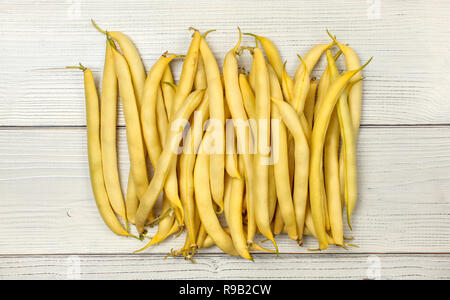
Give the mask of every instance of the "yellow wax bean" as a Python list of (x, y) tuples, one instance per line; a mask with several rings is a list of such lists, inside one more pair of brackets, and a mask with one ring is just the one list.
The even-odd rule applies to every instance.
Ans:
[(131, 236), (123, 227), (118, 220), (111, 206), (105, 186), (102, 162), (101, 144), (100, 139), (100, 117), (99, 100), (93, 76), (91, 70), (80, 65), (79, 69), (83, 70), (84, 74), (84, 78), (86, 105), (87, 135), (88, 152), (91, 184), (97, 206), (101, 216), (107, 226), (116, 234), (126, 236)]
[(101, 146), (103, 162), (103, 170), (105, 185), (111, 205), (116, 214), (127, 220), (125, 203), (119, 179), (116, 139), (117, 131), (117, 113), (118, 91), (118, 86), (114, 63), (114, 55), (111, 48), (113, 44), (107, 41), (101, 93), (101, 124), (100, 128), (101, 132)]
[(256, 118), (258, 123), (257, 127), (258, 131), (258, 150), (255, 156), (254, 167), (254, 176), (255, 216), (257, 226), (260, 232), (267, 238), (272, 241), (278, 252), (277, 246), (272, 233), (270, 225), (268, 187), (269, 177), (269, 168), (268, 164), (270, 153), (265, 153), (264, 145), (270, 145), (270, 108), (271, 104), (270, 99), (270, 84), (269, 75), (263, 53), (258, 47), (254, 49), (255, 79), (255, 110)]
[(224, 179), (225, 163), (225, 131), (224, 124), (225, 120), (224, 101), (223, 89), (221, 81), (221, 76), (217, 62), (204, 37), (200, 41), (200, 52), (204, 63), (208, 89), (207, 90), (210, 106), (209, 105), (211, 122), (208, 130), (212, 132), (215, 145), (213, 153), (210, 154), (210, 179), (211, 192), (214, 202), (223, 210)]
[[(229, 234), (225, 232), (220, 223), (214, 210), (210, 186), (204, 183), (209, 181), (209, 177), (210, 169), (209, 165), (210, 161), (208, 155), (202, 152), (198, 154), (194, 171), (194, 180), (195, 200), (197, 204), (197, 207), (201, 221), (208, 235), (213, 239), (215, 244), (226, 253), (235, 256), (239, 255), (234, 246), (231, 238)], [(203, 141), (200, 148), (203, 149)], [(205, 239), (203, 246), (207, 244)]]
[[(350, 217), (357, 201), (357, 177), (356, 154), (356, 141), (350, 112), (347, 100), (347, 94), (345, 90), (339, 98), (337, 105), (337, 110), (339, 118), (339, 122), (343, 141), (344, 175), (345, 202), (347, 209), (347, 217), (348, 223), (351, 229)], [(337, 67), (330, 52), (327, 51), (327, 58), (329, 63), (330, 79), (335, 80), (339, 73), (338, 72)]]
[(283, 121), (291, 134), (295, 143), (294, 147), (295, 151), (294, 156), (295, 162), (293, 192), (293, 198), (299, 244), (302, 245), (302, 240), (304, 228), (308, 192), (309, 158), (310, 152), (307, 140), (301, 127), (301, 122), (294, 108), (287, 103), (283, 101), (272, 98), (272, 100), (277, 106)]
[[(289, 175), (288, 143), (287, 130), (283, 122), (278, 108), (276, 104), (272, 102), (271, 113), (273, 119), (278, 121), (278, 132), (272, 134), (277, 134), (278, 138), (278, 158), (273, 167), (274, 177), (276, 188), (276, 195), (278, 198), (278, 209), (286, 225), (289, 237), (294, 240), (298, 239), (297, 227), (296, 222), (294, 206), (291, 191), (291, 187)], [(271, 97), (277, 99), (282, 99), (283, 95), (281, 90), (280, 85), (274, 70), (269, 67), (269, 71), (271, 91)]]
[(310, 197), (312, 216), (313, 214), (314, 225), (319, 241), (319, 248), (323, 250), (328, 247), (328, 242), (326, 236), (324, 215), (323, 211), (325, 202), (322, 198), (323, 194), (323, 177), (321, 178), (322, 173), (323, 149), (326, 136), (326, 130), (328, 127), (332, 113), (340, 95), (343, 91), (354, 75), (367, 65), (367, 62), (362, 68), (352, 71), (348, 71), (337, 77), (334, 83), (331, 84), (327, 92), (327, 94), (322, 104), (317, 117), (312, 134), (311, 143), (310, 176)]
[[(181, 140), (180, 132), (182, 132), (185, 128), (174, 128), (176, 124), (172, 121), (169, 129), (171, 129), (166, 139), (166, 144), (161, 154), (156, 166), (154, 175), (146, 192), (140, 203), (136, 217), (136, 227), (139, 233), (143, 232), (146, 220), (156, 201), (165, 183), (168, 174), (173, 163), (175, 163), (176, 153), (177, 148)], [(204, 91), (198, 90), (191, 93), (175, 115), (173, 119), (174, 121), (187, 120), (203, 98)]]
[(147, 188), (148, 184), (148, 178), (145, 157), (145, 152), (138, 109), (130, 71), (127, 61), (125, 59), (117, 50), (113, 49), (114, 55), (115, 67), (119, 85), (119, 90), (122, 101), (126, 125), (128, 146), (131, 167), (131, 171), (138, 199), (141, 199)]

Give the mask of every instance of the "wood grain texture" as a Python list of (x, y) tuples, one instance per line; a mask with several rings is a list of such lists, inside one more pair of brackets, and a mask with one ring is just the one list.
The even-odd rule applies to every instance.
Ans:
[[(139, 241), (113, 236), (102, 222), (94, 202), (90, 186), (84, 128), (64, 129), (0, 129), (0, 140), (8, 142), (0, 144), (0, 188), (2, 195), (0, 206), (0, 254), (102, 253), (130, 253), (142, 245)], [(359, 201), (353, 219), (354, 231), (345, 234), (355, 238), (354, 242), (361, 247), (348, 250), (353, 253), (364, 252), (393, 253), (437, 252), (450, 253), (450, 154), (450, 132), (447, 127), (406, 128), (362, 128), (358, 152), (359, 176)], [(119, 129), (119, 149), (122, 180), (127, 179), (128, 165), (124, 129)], [(307, 249), (299, 247), (284, 236), (278, 239), (281, 253), (307, 253)], [(168, 253), (171, 248), (180, 248), (185, 240), (181, 237), (166, 242), (147, 251), (151, 253)], [(312, 239), (308, 239), (305, 247), (316, 248), (316, 242)], [(342, 249), (331, 247), (327, 252), (338, 253), (348, 253)], [(208, 252), (218, 252), (216, 248)]]
[(450, 276), (450, 255), (405, 255), (400, 257), (396, 255), (358, 255), (326, 254), (280, 255), (279, 259), (271, 255), (257, 255), (254, 263), (234, 258), (226, 259), (221, 255), (214, 254), (205, 256), (200, 254), (196, 258), (196, 264), (184, 260), (170, 258), (166, 260), (160, 255), (146, 255), (142, 256), (130, 255), (77, 255), (25, 256), (0, 256), (0, 279), (111, 279), (115, 280), (124, 279), (195, 279), (199, 280), (212, 279), (251, 279), (261, 280), (265, 279), (276, 280), (299, 279), (344, 279), (348, 280), (373, 279), (433, 279), (448, 280)]
[[(298, 64), (297, 53), (304, 55), (312, 45), (330, 41), (325, 32), (326, 27), (342, 41), (354, 47), (363, 61), (374, 55), (374, 60), (366, 70), (363, 124), (450, 124), (450, 102), (449, 71), (450, 35), (448, 28), (450, 13), (450, 1), (371, 1), (348, 0), (322, 2), (309, 0), (265, 1), (242, 1), (238, 0), (216, 1), (146, 1), (142, 0), (124, 1), (84, 1), (30, 0), (18, 1), (4, 0), (0, 4), (0, 126), (78, 126), (84, 124), (82, 76), (78, 72), (51, 69), (76, 64), (80, 61), (93, 69), (99, 80), (103, 62), (105, 38), (91, 27), (89, 19), (93, 18), (103, 27), (110, 30), (121, 30), (130, 36), (138, 47), (148, 70), (162, 52), (167, 50), (181, 54), (186, 51), (190, 38), (189, 25), (204, 31), (213, 28), (218, 30), (207, 38), (221, 65), (225, 53), (234, 45), (237, 38), (236, 26), (240, 26), (245, 31), (266, 35), (275, 42), (287, 64), (288, 73), (293, 74)], [(242, 64), (249, 65), (249, 55), (241, 57)], [(319, 75), (324, 65), (323, 60), (313, 75)], [(243, 44), (254, 44), (253, 39), (246, 37)], [(179, 75), (180, 63), (175, 65), (175, 74)], [(381, 9), (377, 14), (378, 3)]]
[[(365, 279), (380, 270), (381, 279), (450, 279), (450, 85), (450, 33), (449, 29), (450, 2), (437, 0), (424, 1), (348, 0), (339, 1), (199, 0), (62, 1), (52, 0), (1, 0), (0, 8), (0, 279), (231, 279)], [(271, 38), (287, 61), (287, 71), (293, 75), (298, 64), (296, 53), (303, 55), (313, 45), (330, 41), (324, 30), (328, 28), (342, 42), (351, 44), (363, 61), (374, 55), (374, 60), (365, 71), (363, 116), (358, 153), (360, 201), (354, 214), (354, 232), (345, 231), (361, 247), (348, 250), (333, 247), (322, 253), (310, 253), (306, 249), (318, 246), (312, 238), (306, 239), (306, 248), (299, 248), (285, 236), (277, 238), (282, 254), (277, 260), (273, 255), (257, 254), (255, 264), (224, 255), (216, 248), (200, 251), (195, 265), (180, 259), (162, 260), (168, 252), (183, 245), (184, 237), (172, 238), (140, 255), (131, 255), (132, 251), (144, 245), (139, 241), (114, 236), (101, 221), (90, 190), (85, 134), (84, 92), (81, 72), (63, 70), (63, 67), (81, 62), (92, 68), (99, 85), (103, 65), (105, 40), (90, 24), (93, 17), (104, 29), (124, 31), (138, 46), (147, 70), (165, 50), (183, 54), (189, 45), (190, 33), (187, 28), (193, 26), (202, 31), (218, 29), (207, 38), (220, 66), (226, 52), (233, 46), (237, 38), (236, 27)], [(124, 128), (119, 128), (119, 150), (122, 181), (126, 184), (128, 165)], [(312, 75), (320, 76), (325, 64), (323, 58)], [(241, 65), (250, 66), (249, 54), (240, 57)], [(181, 62), (173, 64), (175, 77), (179, 77)], [(245, 37), (244, 44), (253, 45), (253, 39)], [(341, 69), (345, 66), (342, 59), (338, 63)], [(124, 124), (121, 111), (119, 125)]]

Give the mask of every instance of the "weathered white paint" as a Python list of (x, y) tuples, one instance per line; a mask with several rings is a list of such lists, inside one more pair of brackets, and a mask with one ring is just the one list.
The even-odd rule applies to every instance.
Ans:
[[(105, 38), (92, 27), (89, 18), (94, 18), (100, 26), (110, 30), (120, 30), (129, 35), (137, 45), (148, 70), (158, 57), (166, 50), (181, 54), (186, 52), (190, 39), (188, 27), (193, 26), (201, 30), (218, 29), (207, 38), (221, 65), (225, 54), (236, 42), (238, 25), (245, 31), (265, 35), (274, 40), (287, 64), (288, 72), (292, 74), (298, 65), (297, 53), (303, 55), (313, 44), (329, 42), (327, 28), (343, 42), (353, 46), (364, 62), (374, 55), (374, 60), (366, 70), (363, 124), (448, 124), (450, 113), (449, 99), (450, 39), (448, 25), (450, 1), (398, 1), (376, 0), (371, 2), (381, 4), (380, 16), (374, 14), (373, 4), (358, 0), (330, 1), (295, 0), (279, 1), (234, 0), (220, 1), (137, 1), (87, 1), (83, 0), (63, 1), (28, 0), (19, 2), (3, 0), (0, 4), (0, 125), (84, 125), (81, 75), (77, 71), (50, 70), (81, 62), (94, 69), (99, 80), (103, 62)], [(253, 39), (245, 36), (243, 44), (254, 45)], [(249, 64), (248, 52), (240, 60), (245, 64)], [(318, 71), (323, 70), (323, 61), (318, 67)], [(179, 63), (174, 72), (179, 75)]]
[[(427, 1), (348, 0), (319, 2), (310, 0), (262, 1), (253, 0), (151, 1), (110, 1), (2, 0), (0, 7), (0, 279), (41, 278), (65, 279), (80, 265), (80, 278), (200, 278), (339, 278), (364, 279), (371, 264), (381, 261), (381, 278), (448, 279), (450, 246), (450, 100), (450, 33), (449, 29), (450, 2), (437, 0)], [(184, 238), (171, 239), (140, 256), (130, 253), (143, 244), (135, 240), (116, 237), (103, 225), (93, 201), (89, 182), (84, 125), (84, 108), (82, 76), (79, 72), (60, 69), (80, 61), (94, 70), (96, 78), (100, 81), (105, 39), (88, 23), (92, 16), (102, 27), (127, 33), (137, 45), (148, 70), (163, 51), (184, 53), (189, 43), (189, 25), (201, 30), (218, 29), (207, 38), (221, 66), (225, 52), (235, 44), (237, 25), (246, 31), (265, 35), (274, 41), (287, 63), (288, 72), (293, 73), (298, 65), (296, 54), (303, 54), (314, 44), (328, 42), (326, 27), (342, 41), (354, 47), (363, 61), (374, 55), (374, 60), (365, 71), (363, 120), (358, 151), (360, 202), (354, 215), (354, 231), (345, 234), (353, 237), (360, 248), (352, 248), (348, 251), (332, 247), (323, 254), (310, 253), (284, 237), (278, 239), (282, 254), (279, 260), (270, 255), (257, 255), (255, 264), (225, 256), (216, 248), (201, 252), (195, 265), (180, 259), (162, 261), (163, 256), (172, 248), (180, 248)], [(119, 130), (121, 175), (125, 180), (128, 166), (123, 127)], [(318, 77), (325, 64), (322, 60), (313, 74)], [(246, 53), (239, 61), (246, 66), (250, 62)], [(174, 63), (174, 74), (178, 76), (181, 64)], [(308, 238), (306, 247), (316, 247), (316, 242)], [(252, 38), (245, 37), (244, 44), (253, 44)]]
[[(54, 129), (30, 129), (0, 129), (0, 140), (8, 142), (0, 144), (0, 187), (3, 199), (0, 204), (0, 254), (97, 253), (129, 253), (141, 245), (140, 241), (113, 236), (102, 222), (95, 205), (90, 186), (84, 128)], [(403, 252), (407, 253), (422, 252), (450, 252), (450, 197), (450, 154), (450, 132), (447, 127), (423, 128), (377, 128), (361, 129), (358, 153), (359, 175), (359, 203), (353, 217), (354, 231), (345, 234), (355, 238), (354, 242), (360, 246), (348, 252)], [(122, 180), (126, 179), (128, 170), (125, 131), (122, 127), (119, 131), (119, 146)], [(306, 253), (307, 251), (286, 238), (279, 240), (281, 253)], [(148, 252), (166, 253), (172, 248), (182, 247), (183, 239), (179, 238), (174, 241), (166, 242)], [(328, 251), (342, 253), (347, 251), (333, 247)], [(316, 242), (310, 239), (306, 247), (316, 247)]]
[(236, 258), (225, 258), (220, 254), (198, 255), (194, 264), (181, 258), (177, 259), (169, 258), (165, 260), (163, 256), (157, 255), (134, 256), (130, 255), (91, 255), (27, 256), (0, 256), (0, 279), (115, 279), (195, 279), (199, 280), (212, 279), (273, 279), (277, 280), (296, 279), (357, 279), (433, 279), (448, 280), (450, 272), (450, 255), (389, 255), (379, 254), (375, 255), (333, 254), (292, 254), (280, 255), (279, 259), (272, 255), (257, 255), (254, 263)]

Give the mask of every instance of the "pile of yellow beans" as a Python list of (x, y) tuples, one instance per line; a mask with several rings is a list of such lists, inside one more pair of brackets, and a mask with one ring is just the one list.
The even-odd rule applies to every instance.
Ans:
[[(271, 40), (266, 37), (239, 31), (239, 39), (224, 57), (222, 72), (207, 41), (208, 32), (202, 33), (192, 28), (193, 33), (187, 54), (163, 53), (147, 74), (138, 50), (129, 37), (120, 32), (104, 31), (92, 22), (106, 38), (106, 50), (100, 98), (91, 71), (82, 65), (73, 67), (84, 71), (89, 165), (93, 193), (100, 213), (107, 226), (116, 234), (149, 241), (142, 251), (186, 230), (184, 247), (169, 254), (191, 259), (199, 249), (216, 246), (226, 253), (253, 261), (251, 253), (259, 251), (279, 253), (275, 237), (284, 233), (302, 247), (304, 235), (313, 235), (318, 241), (320, 251), (333, 244), (345, 248), (349, 246), (344, 237), (344, 218), (351, 229), (350, 219), (357, 201), (356, 141), (360, 124), (362, 100), (362, 70), (368, 63), (362, 66), (354, 50), (329, 34), (331, 41), (313, 46), (299, 61), (299, 65), (293, 77), (288, 74), (277, 49)], [(117, 153), (117, 107), (119, 98), (123, 107), (130, 165), (127, 190), (123, 191), (120, 183)], [(328, 62), (319, 80), (310, 75), (322, 55)], [(182, 71), (177, 83), (174, 79), (170, 64), (176, 60), (182, 61)], [(240, 66), (237, 57), (251, 54), (252, 62), (249, 72)], [(242, 34), (256, 39), (256, 46), (241, 46)], [(343, 54), (346, 70), (340, 74), (335, 62)], [(153, 237), (148, 236), (148, 227), (158, 227)], [(260, 236), (273, 243), (263, 248)], [(131, 230), (130, 224), (134, 224), (137, 230)]]

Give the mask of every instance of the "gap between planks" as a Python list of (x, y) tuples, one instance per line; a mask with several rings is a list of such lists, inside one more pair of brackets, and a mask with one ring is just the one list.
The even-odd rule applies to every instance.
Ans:
[[(440, 123), (436, 124), (361, 124), (359, 128), (443, 128), (450, 127), (450, 123)], [(43, 126), (36, 125), (32, 125), (28, 126), (24, 125), (16, 126), (6, 125), (4, 126), (0, 126), (0, 130), (30, 130), (35, 129), (37, 130), (42, 129), (46, 130), (57, 129), (81, 129), (86, 128), (86, 125), (41, 125)], [(120, 129), (125, 128), (125, 125), (118, 125), (117, 128)]]
[[(335, 252), (330, 252), (319, 252), (317, 251), (309, 253), (293, 252), (287, 252), (279, 253), (279, 256), (290, 256), (294, 255), (303, 256), (333, 256), (362, 257), (370, 255), (387, 256), (426, 256), (430, 257), (435, 256), (450, 256), (450, 252), (361, 252), (357, 253)], [(141, 257), (155, 257), (159, 256), (164, 257), (169, 253), (163, 252), (156, 252), (152, 253), (142, 253), (138, 254), (130, 253), (43, 253), (39, 254), (39, 253), (0, 254), (0, 258), (25, 257), (45, 257), (58, 256), (62, 257), (67, 256), (83, 256), (87, 257), (92, 256), (99, 256), (108, 257), (121, 256), (126, 257), (130, 256)], [(231, 257), (223, 252), (204, 252), (195, 254), (196, 257)], [(276, 256), (276, 254), (259, 252), (257, 253), (252, 253), (253, 256)]]

